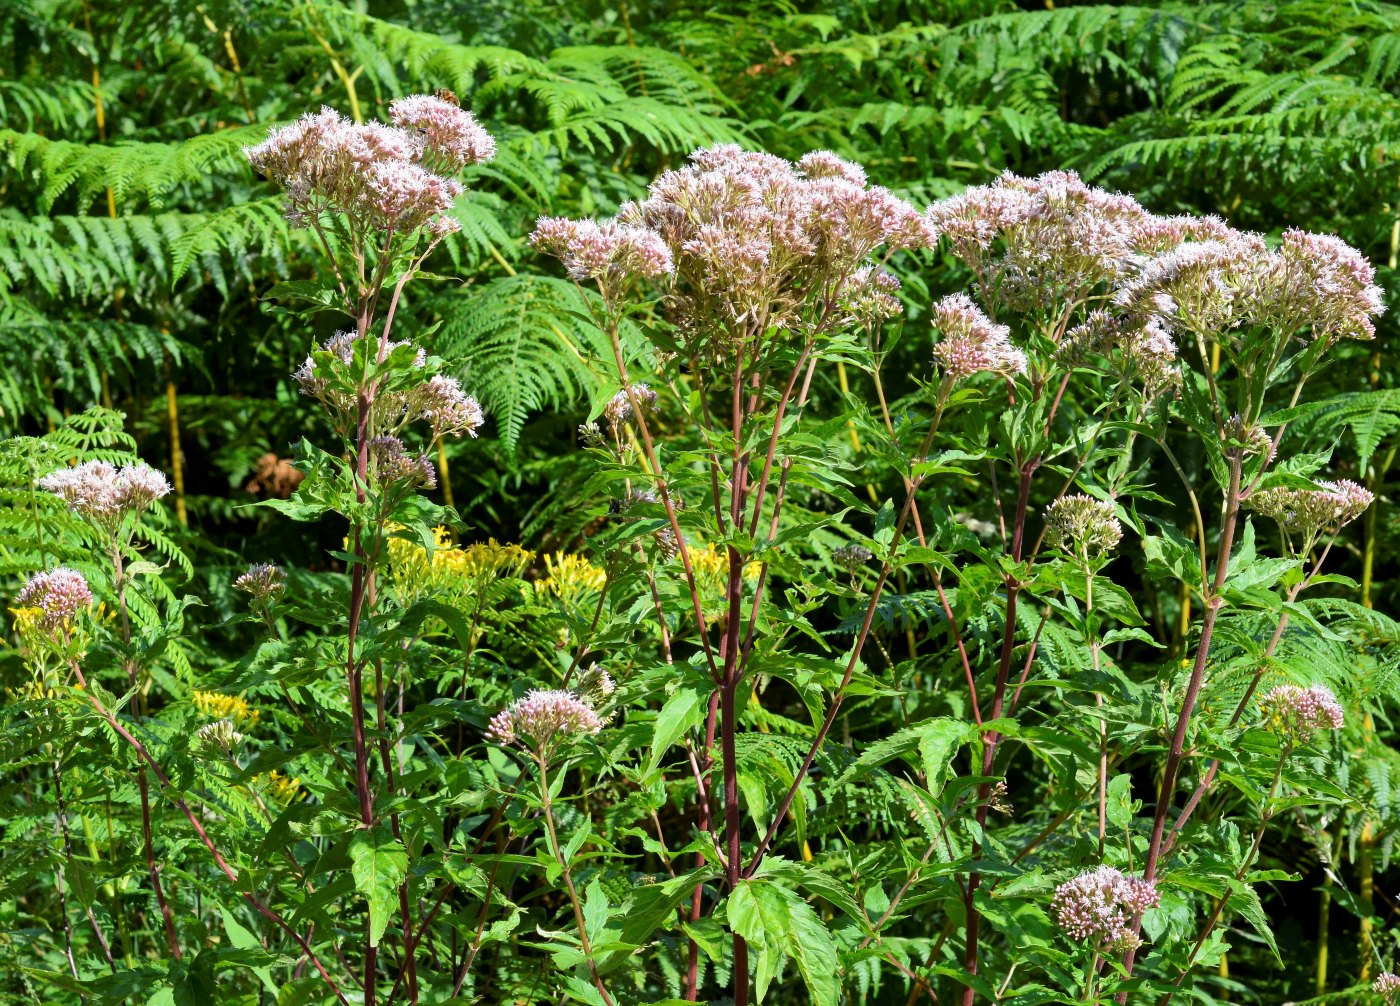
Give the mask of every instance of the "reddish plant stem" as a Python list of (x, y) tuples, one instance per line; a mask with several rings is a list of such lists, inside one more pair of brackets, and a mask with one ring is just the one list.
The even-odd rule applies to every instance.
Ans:
[[(783, 822), (800, 787), (835, 721), (872, 626), (876, 609), (884, 587), (892, 568), (892, 561), (888, 558), (882, 566), (871, 594), (860, 629), (853, 644), (844, 672), (824, 721), (803, 760), (769, 828), (760, 843), (743, 875), (748, 878), (756, 871)], [(917, 476), (910, 479), (910, 488), (896, 523), (889, 547), (891, 557), (901, 542), (923, 476)], [(938, 427), (951, 383), (945, 380), (933, 421), (915, 460), (920, 461), (927, 455)]]
[[(1019, 594), (1023, 585), (1019, 579), (1009, 575), (1005, 578), (1006, 594), (1006, 610), (1002, 644), (992, 703), (989, 710), (989, 719), (994, 720), (1001, 718), (1014, 651)], [(964, 965), (969, 975), (975, 976), (979, 971), (980, 914), (975, 906), (975, 897), (981, 881), (980, 871), (973, 870), (969, 875), (964, 902), (966, 923)], [(1040, 460), (1036, 456), (1020, 466), (1016, 509), (1013, 515), (1011, 554), (1013, 562), (1020, 563), (1022, 556), (1031, 483)], [(995, 730), (985, 735), (980, 774), (987, 777), (991, 774), (999, 737)], [(975, 816), (980, 830), (985, 827), (991, 793), (991, 783), (984, 782), (979, 785)], [(971, 1006), (975, 1000), (975, 991), (970, 985), (964, 989), (962, 1000), (964, 1006)], [(974, 841), (971, 852), (973, 860), (981, 853), (981, 842)]]
[[(1150, 882), (1155, 880), (1162, 850), (1165, 824), (1184, 752), (1186, 732), (1202, 685), (1214, 629), (1223, 601), (1221, 593), (1227, 573), (1241, 501), (1242, 456), (1238, 448), (1228, 452), (1229, 480), (1225, 501), (1225, 510), (1216, 562), (1216, 569), (1210, 596), (1205, 599), (1201, 635), (1192, 672), (1178, 717), (1160, 787), (1148, 851), (1144, 864), (1144, 878)], [(1135, 949), (1124, 953), (1123, 966), (1131, 977), (1135, 959)]]
[[(182, 957), (172, 911), (167, 900), (160, 877), (160, 870), (154, 852), (149, 783), (144, 765), (138, 764), (136, 772), (142, 820), (143, 851), (148, 874), (162, 919), (164, 930), (172, 956), (178, 960)], [(121, 542), (113, 539), (111, 557), (122, 641), (128, 655), (124, 656), (123, 662), (132, 694), (131, 708), (134, 720), (139, 724), (142, 720), (140, 678), (137, 662), (129, 655), (132, 641), (130, 618), (126, 598), (126, 578)]]
[[(148, 765), (169, 798), (187, 819), (223, 874), (236, 886), (239, 880), (238, 875), (215, 845), (200, 821), (177, 791), (164, 772), (146, 748), (94, 695), (76, 660), (71, 660), (70, 666), (90, 705), (127, 744), (131, 746), (142, 761)], [(306, 940), (277, 913), (250, 892), (239, 892), (251, 907), (289, 935), (316, 968), (341, 1003), (350, 1006), (349, 1001), (326, 970)]]

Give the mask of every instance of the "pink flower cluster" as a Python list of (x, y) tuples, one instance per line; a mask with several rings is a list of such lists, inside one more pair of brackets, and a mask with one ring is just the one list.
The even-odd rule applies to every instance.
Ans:
[(146, 510), (158, 499), (169, 493), (171, 488), (164, 475), (141, 462), (119, 468), (103, 461), (91, 461), (58, 470), (41, 478), (38, 483), (41, 488), (60, 497), (72, 511), (110, 530), (128, 514), (138, 514)]
[(611, 221), (574, 220), (558, 217), (540, 217), (530, 239), (531, 244), (537, 249), (560, 258), (571, 278), (581, 281), (591, 280), (603, 283), (616, 283), (631, 277), (655, 278), (671, 271), (673, 264), (670, 250), (658, 236), (645, 228)]
[(1302, 687), (1291, 685), (1282, 685), (1272, 688), (1261, 700), (1261, 704), (1269, 723), (1288, 743), (1306, 744), (1318, 731), (1341, 729), (1344, 723), (1344, 711), (1330, 690), (1322, 686)]
[(401, 439), (393, 436), (382, 436), (371, 440), (368, 445), (370, 462), (374, 477), (382, 485), (388, 485), (396, 482), (430, 489), (436, 486), (436, 472), (432, 460), (427, 454), (417, 455), (410, 454)]
[[(826, 151), (811, 153), (795, 164), (770, 154), (745, 151), (731, 144), (697, 150), (686, 165), (655, 178), (644, 201), (624, 204), (615, 219), (598, 223), (542, 219), (532, 239), (536, 246), (561, 258), (572, 276), (609, 282), (632, 276), (670, 276), (668, 302), (683, 334), (703, 342), (729, 340), (753, 330), (798, 328), (813, 302), (858, 291), (845, 285), (867, 257), (882, 245), (891, 251), (932, 246), (937, 232), (913, 206), (882, 187), (867, 185), (863, 169)], [(867, 293), (892, 293), (887, 281), (866, 277), (856, 282)], [(888, 313), (897, 302), (878, 298), (868, 305)]]
[(1175, 387), (1181, 381), (1176, 344), (1168, 328), (1159, 317), (1121, 316), (1102, 309), (1090, 312), (1084, 321), (1067, 332), (1057, 351), (1057, 359), (1070, 366), (1078, 366), (1091, 355), (1109, 359), (1111, 372), (1122, 379), (1138, 383), (1147, 398), (1152, 398)]
[(1373, 993), (1380, 997), (1387, 1006), (1393, 1006), (1400, 997), (1400, 976), (1390, 972), (1383, 972), (1373, 982), (1371, 988)]
[(630, 387), (617, 392), (604, 408), (603, 414), (612, 429), (614, 436), (618, 435), (619, 428), (634, 417), (633, 401), (645, 411), (654, 408), (658, 397), (656, 392), (644, 383), (632, 383)]
[(477, 122), (471, 112), (439, 96), (412, 95), (391, 102), (389, 109), (391, 122), (396, 126), (419, 134), (423, 138), (426, 156), (438, 159), (446, 169), (457, 171), (467, 166), (492, 160), (497, 152), (494, 138)]
[(324, 212), (345, 213), (361, 227), (404, 234), (429, 224), (437, 237), (453, 229), (444, 216), (463, 189), (462, 184), (432, 169), (439, 166), (452, 171), (490, 158), (495, 152), (494, 142), (467, 112), (440, 98), (418, 95), (393, 102), (390, 111), (396, 125), (373, 122), (359, 125), (327, 107), (290, 125), (274, 129), (263, 143), (244, 149), (253, 167), (285, 188), (289, 219), (298, 224), (313, 222)]
[(1144, 879), (1126, 876), (1116, 868), (1105, 865), (1083, 873), (1057, 887), (1052, 903), (1060, 927), (1074, 940), (1090, 940), (1103, 951), (1121, 951), (1141, 944), (1135, 933), (1134, 921), (1143, 913), (1159, 904), (1160, 895), (1154, 884)]
[[(467, 434), (474, 437), (484, 421), (483, 410), (475, 398), (465, 393), (457, 379), (443, 375), (434, 375), (406, 390), (378, 390), (374, 397), (375, 420), (372, 428), (397, 431), (410, 422), (425, 421), (432, 427), (434, 436)], [(359, 383), (359, 375), (351, 372), (359, 339), (352, 331), (337, 332), (321, 344), (320, 351), (332, 359), (319, 362), (312, 354), (293, 375), (303, 393), (316, 398), (344, 421), (358, 408), (354, 389)], [(412, 343), (401, 341), (386, 343), (379, 355), (383, 357)], [(399, 462), (408, 462), (399, 443), (399, 460), (390, 462), (400, 477), (410, 474)], [(428, 359), (423, 349), (417, 349), (412, 364), (418, 368), (427, 367)], [(420, 473), (431, 472), (431, 465), (414, 462)], [(381, 445), (380, 454), (393, 453), (387, 441)], [(396, 439), (386, 434), (388, 440)]]
[(566, 690), (532, 690), (492, 718), (487, 733), (489, 738), (502, 745), (516, 744), (541, 754), (547, 754), (559, 744), (575, 738), (597, 734), (601, 730), (603, 723), (591, 706), (574, 692)]
[(250, 594), (255, 602), (263, 603), (271, 597), (284, 591), (286, 575), (284, 571), (275, 564), (250, 564), (245, 572), (235, 579), (233, 585), (234, 589)]
[(1257, 512), (1274, 519), (1286, 534), (1296, 534), (1308, 540), (1324, 529), (1344, 525), (1360, 516), (1374, 502), (1374, 494), (1353, 481), (1343, 479), (1316, 483), (1323, 488), (1312, 490), (1278, 487), (1255, 492), (1247, 498), (1246, 504)]
[(22, 608), (37, 608), (43, 612), (37, 623), (43, 628), (50, 631), (63, 627), (77, 614), (91, 604), (93, 597), (87, 582), (82, 573), (67, 567), (57, 567), (49, 571), (37, 574), (30, 579), (15, 598), (16, 605)]
[(1009, 327), (993, 323), (966, 294), (952, 294), (932, 306), (932, 326), (944, 336), (933, 348), (935, 359), (947, 375), (959, 380), (981, 371), (1006, 375), (1026, 372), (1027, 360), (1025, 353), (1009, 341)]

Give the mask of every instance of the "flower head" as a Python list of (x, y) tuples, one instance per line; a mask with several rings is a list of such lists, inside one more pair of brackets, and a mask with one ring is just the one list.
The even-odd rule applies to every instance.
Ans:
[(1311, 490), (1279, 487), (1253, 492), (1246, 501), (1246, 505), (1263, 515), (1274, 519), (1285, 533), (1309, 539), (1326, 528), (1342, 526), (1360, 516), (1374, 501), (1374, 495), (1356, 482), (1344, 480), (1317, 482), (1321, 489)]
[(435, 436), (466, 434), (475, 437), (484, 420), (483, 410), (475, 398), (465, 393), (456, 378), (435, 374), (429, 380), (410, 391), (405, 408), (406, 415), (412, 419), (421, 419), (431, 424)]
[(304, 116), (293, 124), (273, 129), (262, 144), (245, 148), (245, 154), (256, 169), (285, 188), (288, 218), (298, 225), (312, 223), (325, 211), (344, 213), (364, 226), (406, 235), (426, 226), (438, 238), (454, 229), (438, 223), (463, 190), (461, 184), (434, 169), (451, 172), (494, 156), (494, 142), (467, 112), (440, 98), (418, 95), (398, 100), (390, 106), (395, 125), (352, 122), (330, 108)]
[(1400, 997), (1400, 976), (1390, 972), (1382, 972), (1374, 981), (1371, 987), (1374, 994), (1378, 995), (1387, 1006), (1393, 1006)]
[(837, 549), (832, 552), (831, 556), (834, 561), (848, 571), (853, 572), (858, 569), (873, 558), (873, 552), (864, 546), (856, 544), (851, 544)]
[(603, 724), (590, 705), (573, 692), (565, 690), (532, 690), (492, 718), (487, 734), (490, 739), (501, 745), (517, 745), (541, 754), (546, 754), (562, 743), (599, 733)]
[(34, 575), (15, 597), (16, 604), (22, 608), (34, 608), (40, 611), (37, 621), (41, 628), (51, 631), (63, 628), (81, 611), (90, 606), (93, 597), (86, 580), (80, 572), (67, 567), (57, 567), (51, 570)]
[(612, 428), (615, 436), (621, 426), (633, 418), (634, 414), (633, 402), (646, 411), (654, 407), (657, 400), (657, 393), (644, 383), (633, 383), (627, 388), (617, 392), (604, 408), (603, 414)]
[(233, 585), (234, 589), (250, 594), (256, 603), (264, 603), (272, 597), (282, 593), (285, 589), (286, 572), (276, 565), (263, 563), (264, 564), (250, 564), (245, 572), (235, 579)]
[(934, 357), (946, 374), (955, 379), (962, 379), (980, 371), (1006, 375), (1025, 372), (1027, 361), (1026, 355), (1009, 341), (1009, 327), (993, 323), (966, 294), (952, 294), (932, 306), (933, 325), (944, 336), (933, 348)]
[(1074, 940), (1090, 940), (1102, 950), (1115, 952), (1139, 946), (1141, 941), (1135, 934), (1133, 923), (1138, 916), (1159, 903), (1160, 895), (1154, 884), (1144, 879), (1126, 876), (1115, 868), (1105, 865), (1076, 877), (1057, 887), (1052, 904), (1060, 927)]
[(381, 484), (399, 483), (431, 489), (436, 486), (436, 470), (431, 458), (427, 454), (413, 455), (408, 452), (400, 439), (391, 435), (371, 439), (368, 445), (369, 457), (375, 476)]
[(1367, 340), (1375, 338), (1374, 318), (1385, 311), (1382, 289), (1374, 282), (1375, 268), (1360, 252), (1335, 236), (1309, 233), (1295, 228), (1285, 231), (1271, 270), (1261, 279), (1258, 300), (1261, 315), (1290, 332), (1307, 327), (1314, 338), (1349, 338)]
[(1046, 529), (1046, 541), (1049, 547), (1089, 560), (1101, 558), (1114, 550), (1122, 539), (1122, 529), (1114, 505), (1081, 493), (1059, 497), (1048, 506), (1045, 513)]
[(1261, 707), (1264, 711), (1269, 725), (1289, 744), (1306, 744), (1320, 730), (1340, 730), (1344, 723), (1344, 712), (1331, 691), (1323, 686), (1302, 687), (1291, 685), (1280, 685), (1270, 690), (1261, 700)]
[(227, 757), (244, 739), (244, 735), (236, 730), (232, 722), (225, 718), (200, 728), (196, 733), (193, 746), (198, 750), (210, 754), (217, 753)]
[(541, 217), (530, 237), (531, 244), (538, 249), (561, 259), (570, 277), (576, 280), (617, 281), (633, 277), (652, 278), (668, 273), (672, 267), (671, 251), (658, 235), (644, 227), (613, 221), (572, 220), (556, 217)]
[(390, 120), (396, 126), (421, 133), (428, 156), (438, 158), (452, 170), (492, 160), (496, 152), (495, 140), (475, 119), (471, 112), (441, 97), (426, 95), (413, 95), (390, 102)]
[(71, 510), (101, 526), (110, 528), (128, 514), (138, 514), (146, 510), (158, 499), (169, 493), (171, 488), (164, 475), (144, 463), (137, 463), (119, 468), (103, 461), (91, 461), (55, 471), (41, 478), (38, 483), (41, 488), (60, 497)]

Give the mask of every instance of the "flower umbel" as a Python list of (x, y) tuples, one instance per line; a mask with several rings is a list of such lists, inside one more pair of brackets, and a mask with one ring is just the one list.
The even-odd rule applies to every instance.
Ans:
[(1102, 950), (1116, 952), (1139, 946), (1141, 942), (1134, 932), (1133, 919), (1158, 904), (1161, 897), (1154, 884), (1141, 878), (1129, 877), (1111, 866), (1104, 865), (1094, 870), (1083, 873), (1057, 887), (1052, 904), (1060, 927), (1074, 940), (1090, 940)]
[(36, 621), (40, 627), (50, 632), (65, 627), (81, 611), (90, 606), (93, 598), (86, 580), (80, 572), (67, 567), (57, 567), (52, 570), (34, 575), (14, 599), (21, 608), (34, 608), (43, 612)]
[(1114, 550), (1122, 539), (1121, 523), (1116, 518), (1114, 505), (1083, 494), (1075, 494), (1058, 498), (1048, 506), (1045, 513), (1047, 546), (1089, 561), (1101, 558)]
[(234, 589), (250, 594), (255, 603), (265, 603), (271, 598), (282, 593), (285, 589), (286, 573), (277, 565), (262, 563), (264, 564), (250, 564), (247, 570), (236, 579), (233, 584)]
[(1280, 734), (1281, 738), (1290, 745), (1307, 744), (1319, 730), (1340, 730), (1344, 723), (1344, 712), (1331, 690), (1322, 686), (1303, 687), (1292, 685), (1280, 685), (1270, 690), (1261, 700), (1261, 705), (1271, 729)]
[(561, 744), (599, 733), (603, 723), (591, 706), (571, 690), (532, 690), (492, 718), (487, 732), (490, 739), (501, 745), (518, 745), (544, 757)]
[(1400, 997), (1400, 976), (1390, 972), (1383, 972), (1373, 982), (1371, 988), (1373, 993), (1381, 997), (1386, 1006), (1393, 1006)]

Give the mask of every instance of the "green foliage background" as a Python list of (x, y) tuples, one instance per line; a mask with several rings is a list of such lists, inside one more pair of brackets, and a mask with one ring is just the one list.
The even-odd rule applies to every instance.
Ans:
[[(1369, 255), (1392, 293), (1400, 238), (1400, 5), (1318, 0), (1120, 5), (900, 2), (800, 3), (490, 0), (393, 3), (0, 0), (0, 434), (59, 432), (58, 443), (139, 456), (179, 477), (178, 498), (152, 544), (187, 577), (183, 591), (203, 598), (206, 647), (170, 647), (160, 673), (185, 684), (226, 668), (248, 639), (224, 621), (235, 608), (226, 583), (250, 560), (297, 566), (318, 590), (341, 529), (308, 530), (248, 505), (268, 493), (249, 489), (266, 457), (285, 458), (299, 440), (328, 441), (319, 413), (298, 395), (289, 375), (322, 332), (279, 310), (266, 295), (280, 281), (318, 278), (321, 261), (240, 152), (274, 124), (325, 104), (360, 119), (378, 117), (393, 96), (445, 87), (454, 90), (501, 142), (498, 159), (468, 173), (473, 195), (457, 208), (464, 229), (438, 252), (403, 308), (489, 410), (482, 438), (447, 445), (450, 500), (470, 520), (472, 538), (522, 542), (537, 550), (576, 550), (587, 527), (578, 505), (588, 472), (575, 448), (575, 428), (616, 391), (605, 341), (577, 318), (576, 290), (523, 243), (538, 214), (605, 215), (696, 146), (727, 140), (791, 157), (829, 147), (920, 206), (1001, 173), (1074, 167), (1093, 183), (1134, 193), (1153, 211), (1217, 213), (1236, 226), (1273, 233), (1291, 225), (1338, 234)], [(1267, 1004), (1312, 995), (1323, 885), (1331, 908), (1331, 988), (1346, 988), (1365, 971), (1360, 919), (1394, 914), (1393, 729), (1379, 703), (1373, 729), (1341, 772), (1370, 793), (1367, 812), (1334, 821), (1335, 884), (1306, 840), (1284, 833), (1267, 854), (1304, 878), (1266, 893), (1284, 966), (1254, 936), (1238, 940), (1214, 995)], [(1318, 445), (1337, 444), (1336, 463), (1381, 498), (1348, 540), (1342, 562), (1363, 586), (1346, 599), (1385, 609), (1394, 589), (1395, 512), (1387, 496), (1400, 410), (1390, 352), (1396, 321), (1385, 315), (1380, 337), (1327, 375), (1344, 397), (1310, 429)], [(0, 956), (44, 939), (46, 895), (34, 885), (45, 864), (14, 845), (0, 864)], [(966, 281), (951, 257), (905, 273), (906, 321), (885, 372), (924, 375), (930, 342), (922, 307)], [(41, 565), (24, 496), (7, 488), (0, 517), (0, 569), (8, 589)], [(34, 824), (22, 778), (28, 738), (4, 771), (4, 827), (14, 837)], [(906, 594), (882, 610), (893, 630), (930, 625), (928, 598)], [(5, 1002), (46, 1002), (42, 979), (16, 971), (0, 977)], [(125, 413), (123, 436), (64, 422), (94, 405)], [(863, 1001), (903, 1002), (904, 990), (870, 972), (852, 994)], [(24, 484), (41, 463), (14, 447), (0, 462), (8, 486)], [(891, 722), (854, 716), (847, 729), (858, 747), (891, 732)], [(835, 412), (843, 392), (835, 372), (821, 374), (816, 402)], [(871, 475), (881, 499), (896, 492), (893, 475)], [(844, 460), (861, 465), (863, 444), (843, 441)], [(844, 376), (857, 399), (871, 391), (855, 372)], [(19, 681), (18, 661), (4, 660), (6, 685)], [(1378, 697), (1394, 698), (1395, 681), (1375, 680)], [(1357, 897), (1371, 876), (1374, 910)], [(915, 920), (929, 934), (943, 919)]]

